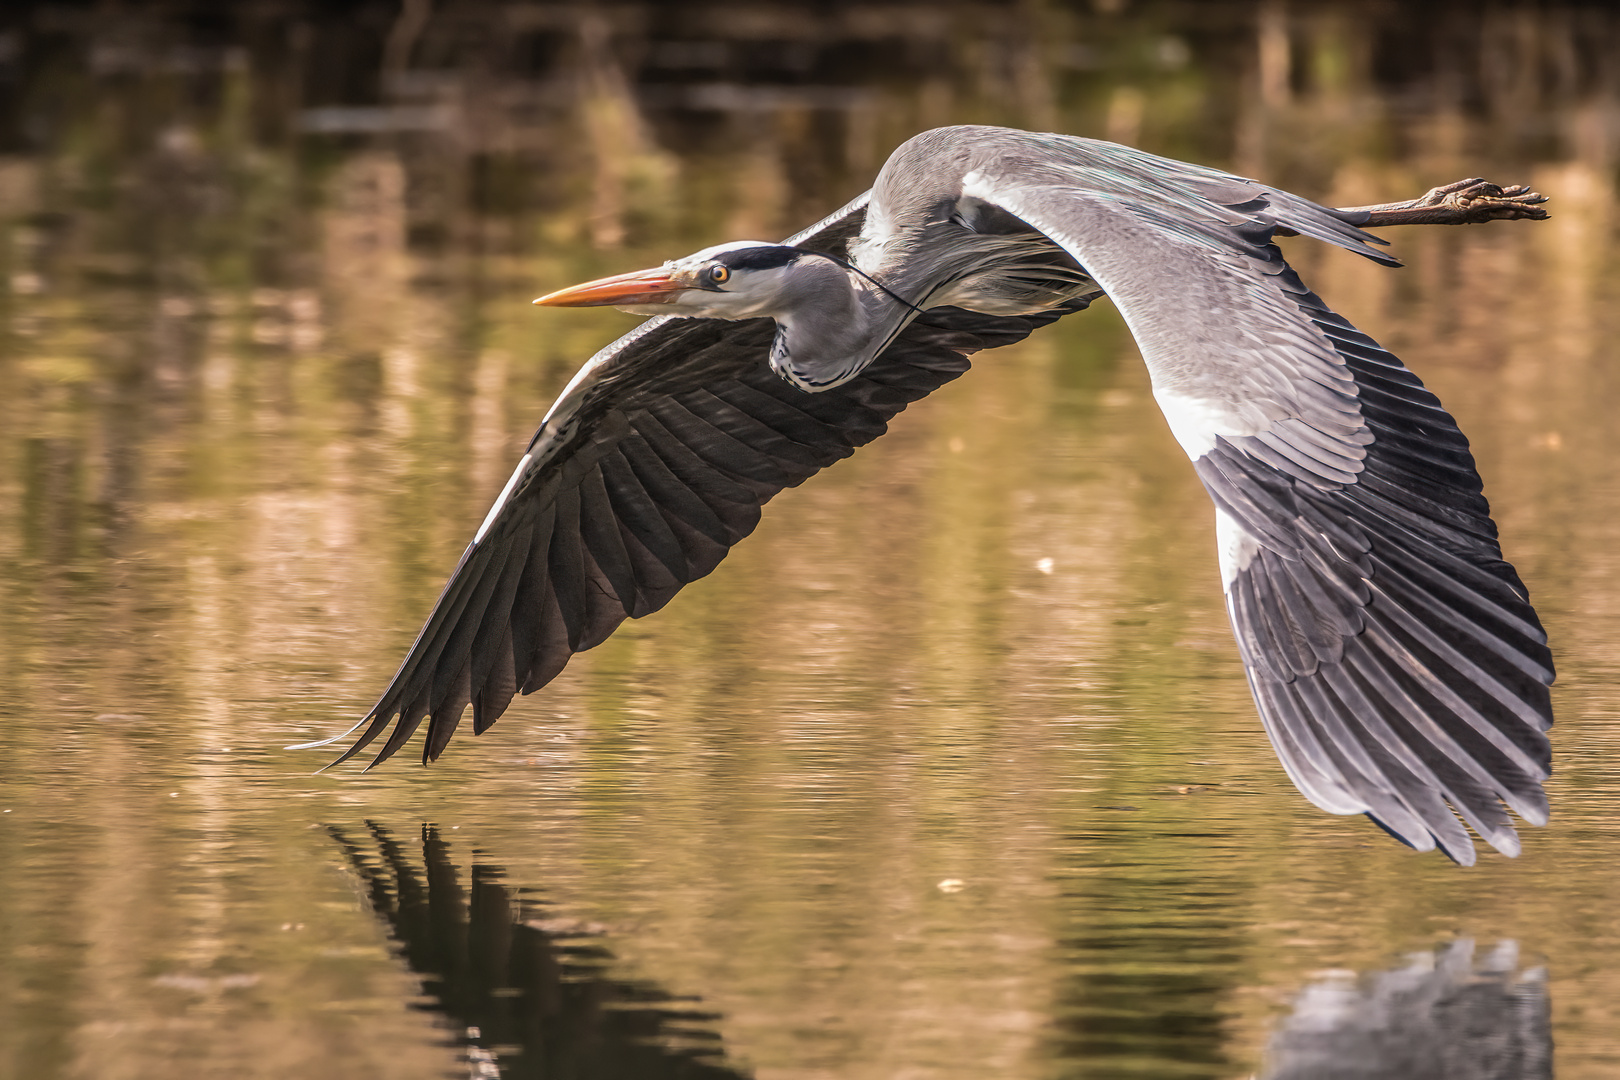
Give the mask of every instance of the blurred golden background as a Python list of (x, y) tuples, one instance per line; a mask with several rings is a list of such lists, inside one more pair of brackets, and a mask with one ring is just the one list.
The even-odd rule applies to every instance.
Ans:
[[(1606, 4), (1094, 0), (1090, 3), (142, 3), (9, 3), (0, 14), (0, 910), (0, 1076), (35, 1077), (560, 1075), (826, 1077), (1241, 1077), (1261, 1068), (1267, 1033), (1314, 972), (1373, 969), (1455, 939), (1510, 940), (1545, 970), (1558, 1077), (1609, 1077), (1620, 1062), (1620, 938), (1614, 919), (1620, 792), (1620, 452), (1615, 194), (1620, 136), (1620, 16)], [(1525, 832), (1525, 855), (1464, 871), (1305, 804), (1275, 762), (1254, 714), (1222, 609), (1208, 502), (1154, 407), (1129, 335), (1106, 303), (1000, 353), (897, 420), (890, 435), (779, 501), (718, 573), (615, 638), (434, 767), (310, 775), (326, 758), (280, 747), (344, 729), (380, 691), (547, 404), (581, 362), (636, 320), (609, 312), (532, 310), (533, 295), (731, 238), (787, 236), (863, 190), (892, 147), (922, 128), (965, 121), (1074, 132), (1233, 169), (1331, 205), (1397, 200), (1472, 174), (1550, 193), (1552, 221), (1388, 233), (1408, 268), (1393, 272), (1293, 239), (1287, 251), (1319, 294), (1408, 360), (1471, 436), (1504, 541), (1549, 629), (1559, 665), (1552, 825)], [(601, 985), (654, 985), (705, 1015), (625, 1034), (600, 1009), (535, 1009), (520, 1048), (467, 1034), (474, 1012), (379, 922), (362, 858), (332, 842), (370, 820), (395, 837), (433, 821), (463, 867), (477, 848), (612, 952)], [(600, 1058), (547, 1059), (545, 1018), (590, 1027)], [(446, 908), (443, 940), (467, 941), (467, 920)]]

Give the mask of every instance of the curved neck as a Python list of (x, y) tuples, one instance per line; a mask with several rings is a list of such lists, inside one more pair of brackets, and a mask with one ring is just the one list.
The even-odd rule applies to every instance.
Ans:
[(769, 363), (778, 374), (801, 389), (816, 393), (848, 382), (873, 361), (917, 312), (867, 278), (834, 260), (811, 257), (800, 263), (790, 304), (775, 311), (777, 329)]

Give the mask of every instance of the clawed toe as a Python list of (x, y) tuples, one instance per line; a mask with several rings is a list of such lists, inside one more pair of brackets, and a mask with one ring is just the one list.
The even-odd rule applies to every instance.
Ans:
[(1499, 194), (1500, 190), (1482, 178), (1476, 177), (1461, 180), (1432, 189), (1415, 202), (1417, 206), (1431, 206), (1444, 205), (1449, 202), (1448, 196), (1470, 191), (1479, 186), (1494, 188)]
[(1472, 178), (1433, 189), (1419, 201), (1419, 206), (1439, 206), (1454, 210), (1459, 216), (1459, 223), (1477, 223), (1491, 220), (1544, 219), (1549, 215), (1539, 204), (1547, 202), (1547, 196), (1531, 190), (1525, 185), (1514, 185), (1504, 188), (1480, 178)]
[(1454, 225), (1518, 219), (1542, 220), (1549, 216), (1541, 204), (1548, 202), (1548, 197), (1523, 185), (1499, 186), (1476, 176), (1434, 188), (1418, 199), (1396, 203), (1346, 208), (1344, 212), (1363, 215), (1356, 223), (1365, 228), (1378, 228), (1397, 225), (1426, 224)]

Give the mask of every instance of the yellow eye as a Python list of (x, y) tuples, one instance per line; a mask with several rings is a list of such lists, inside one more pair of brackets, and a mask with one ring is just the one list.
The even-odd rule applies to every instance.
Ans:
[(715, 284), (722, 284), (729, 280), (731, 274), (729, 268), (722, 264), (713, 264), (707, 272), (709, 280)]

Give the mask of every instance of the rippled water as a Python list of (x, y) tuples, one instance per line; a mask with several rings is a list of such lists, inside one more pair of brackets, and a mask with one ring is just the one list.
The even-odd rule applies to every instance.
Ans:
[[(1512, 56), (1515, 41), (1570, 78), (1483, 79), (1480, 99), (1424, 98), (1381, 82), (1428, 60), (1355, 64), (1383, 39), (1358, 37), (1353, 18), (1285, 21), (1280, 83), (1274, 9), (1232, 4), (1219, 27), (1188, 13), (1096, 18), (1147, 60), (1102, 69), (1085, 19), (1025, 28), (1056, 67), (928, 78), (905, 67), (725, 109), (600, 58), (584, 65), (573, 142), (546, 143), (521, 165), (559, 188), (503, 205), (499, 153), (461, 158), (483, 194), (446, 186), (441, 133), (325, 133), (353, 120), (306, 101), (305, 132), (282, 144), (231, 119), (275, 113), (274, 51), (257, 38), (224, 57), (206, 109), (173, 90), (187, 72), (134, 76), (89, 26), (3, 31), (0, 63), (30, 57), (0, 163), (0, 409), (0, 1075), (24, 1077), (870, 1077), (1611, 1076), (1620, 1066), (1620, 723), (1620, 367), (1614, 200), (1620, 105), (1583, 58), (1616, 27), (1588, 13), (1528, 22), (1506, 8), (1480, 32), (1479, 56)], [(1466, 174), (1527, 181), (1555, 198), (1552, 222), (1392, 233), (1403, 271), (1288, 241), (1307, 280), (1428, 380), (1472, 438), (1506, 550), (1532, 591), (1559, 660), (1551, 825), (1469, 870), (1401, 848), (1365, 821), (1321, 815), (1293, 790), (1259, 728), (1222, 609), (1208, 502), (1159, 416), (1128, 334), (1106, 303), (998, 353), (898, 419), (887, 437), (771, 504), (758, 531), (712, 576), (612, 639), (439, 763), (314, 773), (328, 754), (282, 748), (344, 729), (380, 691), (547, 403), (584, 357), (636, 321), (610, 312), (530, 309), (539, 292), (735, 235), (788, 232), (858, 191), (889, 145), (926, 123), (973, 119), (1134, 136), (1147, 147), (1223, 160), (1340, 205), (1400, 198)], [(967, 23), (940, 31), (957, 56), (977, 57)], [(572, 189), (581, 146), (598, 154)]]

